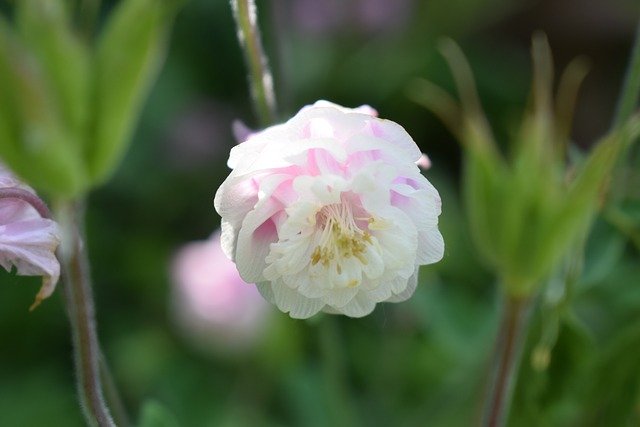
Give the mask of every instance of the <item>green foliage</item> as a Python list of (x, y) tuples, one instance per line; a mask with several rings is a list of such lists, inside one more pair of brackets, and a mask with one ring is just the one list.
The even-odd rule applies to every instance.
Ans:
[(117, 164), (126, 148), (146, 96), (158, 72), (165, 52), (167, 28), (172, 19), (176, 9), (176, 1), (150, 0), (129, 0), (120, 3), (118, 8), (113, 12), (98, 41), (93, 65), (92, 98), (95, 103), (95, 109), (89, 136), (88, 157), (90, 174), (94, 182), (102, 182), (107, 178)]
[(530, 109), (525, 114), (508, 156), (501, 153), (483, 114), (476, 94), (471, 71), (460, 49), (450, 41), (442, 43), (442, 49), (452, 69), (462, 100), (459, 107), (448, 95), (429, 83), (422, 83), (412, 97), (438, 114), (460, 140), (465, 151), (463, 190), (471, 233), (481, 254), (500, 277), (509, 294), (519, 297), (531, 295), (557, 267), (570, 248), (585, 234), (597, 210), (600, 193), (609, 180), (617, 158), (626, 145), (640, 134), (640, 118), (634, 117), (618, 130), (601, 141), (582, 163), (567, 169), (564, 148), (568, 146), (567, 133), (569, 117), (564, 117), (555, 105), (564, 106), (563, 115), (574, 101), (565, 97), (574, 95), (584, 74), (580, 67), (574, 66), (565, 76), (563, 96), (555, 104), (553, 97), (553, 69), (551, 55), (545, 38), (539, 35), (533, 39), (533, 80)]
[(82, 37), (74, 27), (69, 3), (61, 0), (42, 1), (26, 0), (16, 3), (13, 29), (4, 19), (0, 20), (0, 153), (4, 161), (29, 184), (56, 197), (74, 197), (105, 181), (116, 167), (131, 138), (132, 130), (139, 117), (142, 104), (158, 72), (166, 46), (166, 36), (178, 6), (178, 1), (140, 0), (122, 0), (108, 19), (94, 46), (94, 41)]
[(12, 32), (9, 25), (0, 18), (0, 101), (2, 112), (0, 120), (0, 154), (15, 172), (31, 184), (46, 191), (63, 195), (69, 195), (80, 192), (86, 184), (86, 175), (79, 145), (75, 133), (63, 122), (64, 110), (63, 100), (57, 96), (59, 87), (54, 82), (53, 74), (43, 62), (44, 57), (35, 52), (29, 47), (28, 42)]
[[(303, 32), (296, 21), (271, 29), (268, 8), (278, 2), (259, 2), (267, 48), (273, 48), (272, 34), (283, 34), (285, 73), (274, 73), (289, 85), (289, 111), (323, 96), (351, 107), (368, 102), (384, 116), (402, 124), (434, 163), (425, 173), (442, 195), (441, 229), (447, 246), (443, 262), (422, 269), (417, 293), (404, 304), (383, 304), (365, 319), (338, 319), (334, 346), (341, 351), (339, 371), (358, 422), (364, 426), (440, 427), (477, 425), (498, 317), (493, 258), (481, 257), (500, 241), (494, 231), (506, 221), (482, 211), (474, 212), (493, 228), (470, 230), (468, 190), (473, 189), (479, 207), (490, 209), (480, 190), (504, 204), (515, 175), (516, 148), (500, 143), (524, 135), (520, 113), (529, 78), (526, 51), (511, 37), (526, 25), (539, 26), (539, 14), (521, 14), (516, 22), (506, 19), (508, 9), (527, 2), (419, 1), (407, 25), (388, 33), (358, 33), (357, 21), (333, 34)], [(100, 339), (132, 420), (160, 426), (246, 427), (321, 426), (330, 424), (341, 406), (330, 393), (319, 342), (323, 318), (310, 322), (294, 321), (273, 309), (273, 326), (264, 333), (262, 344), (242, 355), (212, 354), (192, 345), (172, 322), (171, 256), (180, 244), (209, 235), (218, 224), (211, 205), (214, 190), (227, 174), (226, 157), (234, 142), (227, 127), (233, 118), (251, 121), (244, 70), (227, 1), (192, 0), (178, 17), (171, 41), (172, 51), (143, 111), (132, 145), (117, 174), (90, 197), (87, 224)], [(614, 206), (606, 205), (588, 234), (582, 272), (569, 284), (562, 260), (549, 281), (543, 281), (521, 367), (509, 426), (640, 426), (638, 379), (640, 287), (639, 245), (633, 243), (640, 230), (639, 157), (629, 157), (635, 167), (620, 180), (625, 199)], [(67, 427), (83, 425), (72, 372), (70, 342), (61, 289), (31, 314), (27, 310), (40, 284), (38, 278), (18, 277), (0, 269), (0, 426)], [(488, 123), (473, 121), (478, 183), (460, 175), (457, 145), (428, 113), (407, 101), (403, 87), (415, 76), (428, 76), (449, 92), (453, 90), (449, 71), (436, 54), (434, 36), (454, 31), (473, 65), (484, 108), (491, 120), (493, 135), (487, 135)], [(617, 92), (624, 57), (619, 41), (588, 27), (587, 37), (576, 32), (571, 19), (564, 19), (567, 32), (555, 33), (552, 44), (594, 56), (590, 93), (581, 102), (576, 140), (583, 148), (588, 137), (609, 126), (610, 109), (598, 96)], [(16, 93), (4, 53), (0, 58), (0, 157), (23, 156), (19, 136), (20, 112), (14, 99), (5, 95)], [(555, 196), (564, 204), (589, 156), (570, 157)], [(65, 176), (26, 166), (22, 171), (44, 186)], [(1, 36), (25, 48), (24, 36), (3, 20)], [(40, 64), (51, 99), (58, 99), (58, 86)], [(107, 11), (123, 2), (103, 0), (103, 19), (112, 19)], [(204, 132), (207, 151), (190, 151)], [(522, 194), (517, 210), (528, 214), (531, 208)], [(529, 159), (521, 158), (519, 180), (526, 176)], [(92, 139), (75, 140), (88, 154)], [(93, 49), (71, 28), (82, 49)], [(556, 179), (548, 166), (540, 179)], [(41, 61), (35, 50), (29, 51), (30, 62)], [(463, 169), (473, 152), (465, 148)], [(615, 34), (623, 34), (626, 26), (616, 24)], [(606, 164), (605, 152), (593, 163)], [(508, 228), (522, 228), (516, 217)], [(532, 182), (527, 194), (539, 194)], [(544, 129), (530, 121), (527, 129)], [(620, 12), (617, 2), (605, 6)], [(67, 114), (58, 106), (59, 121)], [(413, 94), (424, 96), (423, 86)], [(462, 122), (452, 121), (461, 132)]]
[(151, 400), (144, 403), (141, 413), (140, 420), (137, 427), (179, 427), (180, 425), (174, 415), (160, 403), (154, 400)]

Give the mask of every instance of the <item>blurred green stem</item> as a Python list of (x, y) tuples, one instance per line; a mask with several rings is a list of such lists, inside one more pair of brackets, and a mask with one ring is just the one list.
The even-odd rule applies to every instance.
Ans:
[(62, 242), (59, 254), (62, 266), (65, 301), (71, 327), (74, 352), (74, 358), (78, 392), (86, 421), (89, 426), (111, 427), (116, 425), (113, 420), (104, 400), (102, 384), (100, 374), (100, 362), (101, 353), (97, 337), (94, 306), (89, 273), (89, 264), (83, 236), (84, 224), (84, 216), (83, 203), (79, 201), (61, 201), (55, 208), (55, 217), (61, 227), (62, 235)]
[(123, 401), (118, 390), (114, 379), (104, 355), (105, 354), (100, 354), (100, 373), (103, 384), (107, 405), (112, 412), (114, 421), (118, 427), (130, 427), (131, 423)]
[(528, 299), (506, 295), (505, 299), (499, 333), (494, 351), (491, 375), (485, 398), (482, 425), (486, 427), (500, 427), (506, 425), (515, 384), (523, 346), (528, 330), (529, 318)]
[(623, 125), (631, 116), (637, 107), (640, 94), (640, 21), (636, 30), (636, 35), (629, 61), (623, 86), (621, 90), (613, 122), (613, 129), (616, 129)]
[[(615, 114), (612, 123), (612, 132), (619, 130), (628, 122), (637, 108), (640, 95), (640, 21), (637, 27), (635, 40), (631, 51), (624, 82), (619, 95)], [(633, 158), (640, 155), (640, 151), (632, 145), (634, 141), (628, 141), (623, 150), (619, 155), (615, 172), (607, 194), (607, 204), (612, 205), (616, 204), (624, 197), (627, 186), (627, 176), (629, 169), (633, 170)]]
[(83, 35), (87, 41), (91, 40), (94, 34), (95, 27), (97, 22), (100, 10), (100, 6), (101, 0), (81, 0), (80, 5), (80, 12), (81, 30)]
[(276, 103), (273, 85), (273, 79), (262, 44), (258, 26), (256, 5), (254, 0), (230, 0), (237, 29), (238, 36), (249, 72), (250, 89), (255, 110), (261, 126), (266, 126), (274, 123), (276, 119)]
[(331, 316), (326, 316), (320, 323), (320, 335), (321, 357), (323, 365), (323, 376), (326, 382), (326, 395), (331, 409), (334, 422), (332, 425), (339, 427), (350, 427), (359, 426), (358, 418), (353, 400), (348, 386), (345, 381), (347, 377), (343, 344), (336, 319)]

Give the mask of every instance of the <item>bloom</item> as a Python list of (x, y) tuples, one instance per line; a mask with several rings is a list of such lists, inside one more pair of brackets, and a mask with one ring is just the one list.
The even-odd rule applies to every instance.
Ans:
[(305, 107), (289, 121), (254, 134), (231, 150), (228, 164), (233, 170), (216, 193), (215, 206), (222, 219), (222, 249), (235, 262), (242, 279), (256, 284), (264, 297), (295, 318), (307, 318), (320, 311), (345, 314), (352, 317), (360, 317), (370, 313), (379, 301), (405, 301), (415, 291), (419, 266), (436, 262), (442, 258), (444, 249), (443, 239), (437, 227), (441, 204), (438, 192), (420, 172), (415, 163), (421, 158), (420, 150), (404, 129), (394, 122), (377, 118), (375, 110), (367, 106), (349, 109), (324, 101), (319, 101), (313, 105)]
[(199, 345), (211, 343), (220, 345), (224, 344), (225, 348), (237, 350), (246, 347), (255, 342), (264, 328), (267, 314), (267, 304), (262, 298), (256, 288), (246, 283), (241, 279), (235, 266), (222, 252), (220, 244), (220, 233), (216, 232), (208, 240), (189, 243), (178, 251), (173, 261), (172, 272), (174, 287), (174, 295), (172, 299), (176, 321), (189, 337), (193, 337)]
[[(54, 290), (60, 276), (60, 265), (55, 255), (55, 251), (60, 241), (60, 233), (57, 225), (54, 221), (42, 217), (33, 206), (22, 198), (13, 196), (0, 197), (0, 265), (8, 271), (15, 266), (19, 275), (32, 275), (43, 276), (43, 283), (31, 308), (35, 308), (42, 300), (50, 296)], [(20, 182), (5, 168), (0, 163), (0, 190), (18, 190), (26, 194), (34, 194), (33, 190)]]

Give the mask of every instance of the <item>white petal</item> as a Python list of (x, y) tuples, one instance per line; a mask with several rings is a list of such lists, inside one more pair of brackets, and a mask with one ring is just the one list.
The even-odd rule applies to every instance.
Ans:
[(264, 280), (263, 271), (266, 266), (265, 259), (270, 251), (270, 245), (278, 240), (276, 227), (271, 217), (282, 209), (282, 205), (270, 199), (266, 199), (258, 204), (255, 209), (248, 213), (243, 221), (242, 226), (238, 235), (237, 244), (235, 255), (235, 261), (239, 272), (244, 281), (251, 283), (256, 283)]
[(272, 287), (272, 283), (267, 281), (263, 282), (255, 283), (258, 290), (264, 299), (273, 304), (275, 304), (275, 298), (274, 293)]
[(293, 290), (281, 283), (274, 283), (272, 287), (274, 294), (275, 302), (279, 309), (288, 314), (293, 318), (303, 319), (308, 318), (318, 313), (323, 307), (325, 305), (323, 301), (319, 299), (310, 299), (305, 297), (295, 290)]
[(421, 151), (411, 137), (402, 126), (390, 120), (374, 118), (375, 119), (371, 119), (371, 123), (373, 134), (390, 142), (412, 162), (417, 162), (422, 155)]
[(420, 269), (416, 268), (415, 273), (410, 277), (404, 290), (389, 298), (386, 302), (400, 302), (404, 301), (408, 299), (412, 296), (415, 291), (417, 287), (419, 270)]
[(366, 296), (364, 292), (360, 292), (354, 298), (353, 297), (349, 303), (342, 307), (338, 307), (332, 306), (336, 310), (350, 317), (354, 317), (356, 318), (365, 316), (369, 314), (374, 310), (375, 306), (375, 302)]
[(444, 254), (444, 241), (440, 231), (436, 228), (426, 231), (422, 231), (418, 233), (418, 245), (416, 263), (420, 265), (432, 264), (441, 260)]
[(388, 300), (392, 295), (392, 287), (390, 282), (384, 282), (380, 284), (380, 285), (373, 289), (366, 291), (368, 297), (372, 300), (376, 302), (380, 302)]
[(0, 265), (10, 272), (12, 266), (16, 266), (17, 274), (43, 276), (43, 283), (31, 308), (35, 308), (42, 300), (50, 296), (53, 292), (60, 276), (60, 265), (55, 255), (55, 251), (60, 241), (60, 233), (56, 223), (48, 219), (39, 218), (20, 220), (0, 226)]
[(341, 289), (335, 289), (329, 290), (326, 294), (322, 299), (326, 304), (339, 308), (345, 306), (358, 293), (358, 288), (343, 288)]
[(238, 235), (239, 229), (234, 229), (230, 222), (223, 218), (221, 222), (221, 231), (220, 242), (223, 253), (231, 260), (234, 261), (234, 246)]

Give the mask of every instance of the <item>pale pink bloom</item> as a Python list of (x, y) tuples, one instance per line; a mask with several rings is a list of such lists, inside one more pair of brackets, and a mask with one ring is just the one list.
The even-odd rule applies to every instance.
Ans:
[(294, 318), (307, 318), (322, 310), (357, 317), (370, 313), (379, 301), (399, 302), (410, 298), (416, 287), (419, 266), (436, 262), (443, 257), (444, 243), (437, 226), (441, 205), (438, 192), (421, 173), (416, 163), (422, 154), (405, 129), (392, 121), (376, 118), (370, 106), (348, 109), (323, 100), (305, 107), (289, 121), (254, 134), (231, 150), (228, 164), (233, 170), (215, 195), (215, 206), (222, 219), (222, 248), (234, 262), (245, 282), (256, 283), (263, 296)]
[[(60, 265), (55, 255), (55, 251), (60, 241), (60, 232), (56, 223), (50, 219), (42, 218), (35, 208), (25, 201), (20, 199), (7, 197), (0, 199), (0, 265), (8, 271), (15, 265), (18, 275), (26, 275), (43, 276), (43, 283), (31, 308), (35, 308), (40, 302), (52, 294), (60, 276)], [(0, 189), (19, 189), (34, 194), (32, 189), (19, 181), (5, 168), (0, 163)]]
[(180, 249), (174, 258), (172, 272), (174, 287), (173, 307), (176, 319), (181, 327), (188, 336), (195, 338), (199, 345), (206, 347), (209, 343), (218, 348), (222, 347), (226, 350), (235, 350), (248, 347), (258, 339), (265, 326), (268, 313), (268, 306), (254, 286), (246, 283), (241, 279), (235, 266), (223, 253), (220, 244), (220, 233), (216, 232), (208, 240), (189, 243)]

